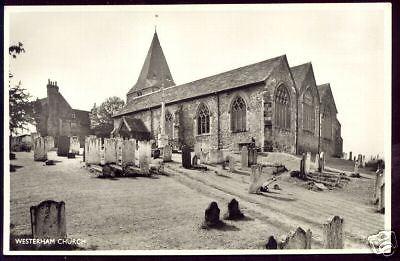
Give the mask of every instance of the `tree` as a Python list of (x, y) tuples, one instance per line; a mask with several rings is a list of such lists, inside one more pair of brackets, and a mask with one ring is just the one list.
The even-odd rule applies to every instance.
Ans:
[[(15, 85), (10, 84), (13, 77), (13, 73), (9, 72), (9, 124), (10, 134), (16, 134), (18, 129), (22, 130), (27, 129), (26, 125), (33, 122), (33, 105), (31, 101), (28, 101), (31, 97), (27, 90), (23, 88), (21, 82)], [(19, 42), (17, 45), (11, 45), (9, 48), (9, 55), (14, 59), (16, 59), (18, 55), (24, 52), (23, 44)]]
[(107, 98), (98, 108), (95, 103), (90, 113), (90, 117), (91, 129), (93, 133), (97, 136), (102, 137), (109, 137), (112, 130), (113, 130), (114, 126), (113, 122), (112, 115), (120, 110), (125, 104), (123, 100), (118, 97), (115, 96)]

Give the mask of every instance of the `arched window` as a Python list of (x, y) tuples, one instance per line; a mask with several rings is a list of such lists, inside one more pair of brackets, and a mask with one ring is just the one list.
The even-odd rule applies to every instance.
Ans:
[(165, 115), (165, 127), (166, 133), (168, 137), (168, 139), (173, 139), (173, 117), (172, 115), (168, 110)]
[(330, 107), (325, 107), (322, 114), (322, 137), (328, 139), (332, 139), (332, 119), (331, 112), (329, 108)]
[(277, 90), (276, 92), (275, 99), (275, 122), (276, 126), (277, 126), (284, 129), (290, 129), (290, 98), (289, 93), (286, 87), (282, 85), (280, 85)]
[(311, 89), (307, 89), (303, 96), (303, 129), (311, 132), (314, 133), (315, 127), (315, 110), (314, 99), (310, 90)]
[(244, 101), (241, 97), (236, 97), (233, 102), (231, 108), (231, 130), (234, 132), (239, 132), (246, 131), (246, 105)]
[(198, 134), (205, 134), (210, 132), (210, 114), (209, 110), (205, 104), (201, 104), (199, 107), (197, 117), (197, 122)]

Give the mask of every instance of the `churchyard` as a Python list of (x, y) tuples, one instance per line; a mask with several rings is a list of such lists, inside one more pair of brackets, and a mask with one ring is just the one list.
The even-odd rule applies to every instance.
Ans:
[[(377, 206), (371, 203), (376, 185), (374, 172), (359, 168), (360, 178), (352, 178), (347, 171), (333, 187), (327, 187), (331, 183), (323, 181), (327, 186), (310, 184), (310, 180), (302, 180), (292, 173), (299, 172), (301, 166), (311, 169), (319, 164), (308, 161), (301, 163), (301, 157), (280, 153), (261, 153), (257, 158), (258, 165), (249, 168), (242, 165), (243, 155), (239, 152), (229, 155), (229, 164), (201, 163), (197, 167), (183, 168), (182, 160), (186, 155), (173, 152), (171, 160), (162, 164), (164, 170), (151, 175), (103, 176), (83, 161), (83, 156), (77, 154), (75, 158), (59, 157), (55, 151), (48, 151), (47, 158), (54, 161), (55, 165), (47, 165), (43, 162), (34, 160), (34, 152), (16, 152), (16, 159), (10, 162), (16, 166), (16, 171), (10, 173), (10, 227), (13, 237), (32, 237), (31, 208), (46, 200), (62, 201), (65, 205), (58, 205), (58, 217), (65, 215), (59, 230), (71, 239), (80, 239), (85, 241), (80, 250), (104, 250), (211, 249), (265, 249), (268, 241), (269, 248), (277, 248), (270, 241), (271, 235), (284, 248), (346, 248), (369, 249), (367, 237), (379, 232), (384, 226), (384, 215), (377, 211)], [(338, 159), (327, 159), (324, 167), (327, 173), (349, 168), (349, 161)], [(232, 199), (236, 200), (240, 209), (238, 218), (223, 219), (228, 211), (228, 205)], [(334, 222), (338, 224), (338, 238), (333, 239), (327, 223), (335, 216)], [(148, 159), (149, 166), (160, 164), (160, 159)], [(213, 216), (218, 212), (216, 205), (220, 212), (220, 220), (214, 223)], [(268, 182), (268, 191), (260, 189)], [(307, 176), (316, 179), (322, 176)], [(142, 168), (132, 170), (140, 172)], [(193, 161), (193, 155), (188, 157)]]

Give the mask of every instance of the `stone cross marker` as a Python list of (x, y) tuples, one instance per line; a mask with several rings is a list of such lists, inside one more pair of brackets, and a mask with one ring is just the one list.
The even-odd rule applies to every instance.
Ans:
[(168, 162), (172, 161), (172, 147), (168, 144), (164, 146), (163, 151), (163, 162)]
[(207, 209), (205, 211), (205, 220), (204, 225), (207, 227), (215, 227), (221, 225), (220, 216), (220, 210), (216, 202), (211, 202)]
[(233, 220), (241, 219), (245, 217), (244, 216), (242, 212), (240, 210), (238, 201), (236, 199), (232, 199), (228, 204), (228, 212), (224, 215), (224, 219)]
[(51, 238), (58, 239), (67, 237), (66, 230), (65, 205), (64, 201), (58, 202), (50, 200), (41, 202), (38, 206), (31, 206), (30, 210), (31, 218), (31, 222), (32, 234), (33, 238)]
[(280, 249), (311, 249), (311, 243), (312, 233), (309, 228), (306, 232), (300, 227), (299, 227), (294, 231), (290, 232), (287, 236), (280, 244)]
[(344, 221), (342, 217), (336, 216), (335, 216), (329, 220), (324, 224), (323, 223), (324, 243), (324, 248), (329, 249), (342, 249), (344, 245), (343, 242), (343, 225)]
[(260, 189), (264, 182), (265, 182), (272, 177), (275, 168), (273, 167), (264, 167), (260, 164), (256, 164), (258, 165), (251, 165), (250, 183), (248, 192), (251, 194), (257, 193), (261, 190)]
[(47, 147), (45, 138), (41, 137), (37, 137), (34, 141), (34, 161), (46, 161), (47, 159)]
[(248, 166), (248, 151), (247, 146), (243, 146), (241, 152), (241, 167), (243, 168), (247, 168)]

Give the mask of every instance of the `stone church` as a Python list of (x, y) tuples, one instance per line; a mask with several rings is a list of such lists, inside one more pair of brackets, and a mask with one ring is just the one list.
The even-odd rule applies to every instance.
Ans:
[(50, 78), (47, 85), (47, 97), (45, 98), (39, 99), (34, 102), (34, 108), (37, 115), (36, 120), (35, 118), (37, 131), (42, 136), (52, 136), (55, 142), (55, 146), (57, 146), (57, 141), (59, 136), (75, 136), (79, 137), (80, 145), (84, 145), (85, 136), (89, 135), (90, 129), (90, 125), (89, 112), (81, 110), (73, 109), (59, 91), (59, 88), (56, 81), (50, 81)]
[(336, 116), (338, 112), (335, 104), (330, 84), (317, 85), (311, 63), (290, 67), (285, 55), (252, 64), (184, 84), (176, 85), (170, 71), (156, 32), (155, 33), (136, 84), (127, 92), (127, 102), (124, 108), (114, 115), (114, 129), (111, 135), (136, 138), (139, 133), (147, 133), (149, 138), (155, 140), (155, 145), (160, 147), (160, 143), (163, 138), (176, 149), (184, 145), (192, 147), (198, 142), (203, 148), (229, 150), (237, 150), (248, 144), (254, 139), (257, 147), (265, 151), (281, 151), (291, 153), (300, 153), (309, 151), (315, 153), (322, 151), (332, 156), (342, 156), (341, 126)]

